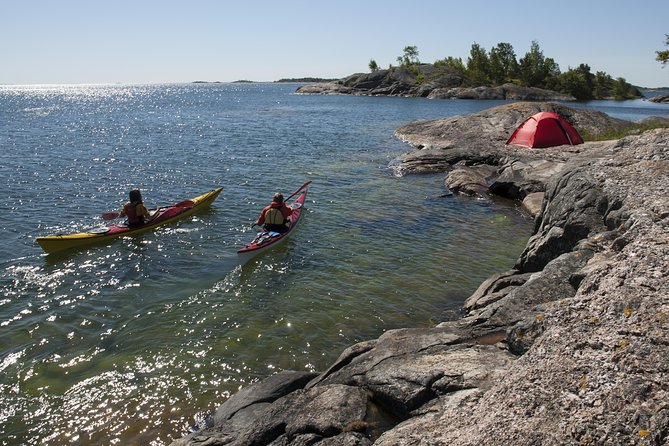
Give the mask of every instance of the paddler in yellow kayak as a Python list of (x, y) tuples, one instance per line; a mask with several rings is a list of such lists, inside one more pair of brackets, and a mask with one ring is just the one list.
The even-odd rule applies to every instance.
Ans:
[(129, 228), (141, 226), (151, 220), (152, 216), (143, 203), (141, 193), (139, 189), (134, 189), (129, 192), (129, 201), (124, 205), (119, 214), (119, 217), (127, 216), (128, 224)]

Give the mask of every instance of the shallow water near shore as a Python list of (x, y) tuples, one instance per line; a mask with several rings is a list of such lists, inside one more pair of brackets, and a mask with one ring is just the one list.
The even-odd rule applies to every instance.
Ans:
[[(443, 174), (397, 177), (390, 166), (396, 156), (411, 149), (393, 137), (394, 129), (411, 121), (471, 113), (503, 103), (498, 101), (433, 101), (422, 99), (294, 95), (296, 84), (195, 84), (184, 85), (0, 87), (0, 178), (2, 182), (3, 239), (0, 243), (0, 424), (4, 427), (0, 444), (167, 444), (200, 424), (214, 408), (241, 387), (284, 369), (324, 371), (347, 346), (399, 327), (429, 326), (456, 316), (462, 303), (488, 275), (511, 268), (531, 233), (532, 221), (512, 202), (444, 196)], [(118, 209), (132, 186), (141, 187), (148, 207), (182, 201), (223, 185), (225, 189), (211, 208), (185, 220), (141, 235), (61, 255), (45, 255), (34, 242), (36, 236), (79, 231), (102, 224), (101, 213)], [(254, 236), (249, 227), (276, 190), (289, 194), (306, 180), (311, 180), (304, 217), (289, 242), (241, 268), (234, 252)], [(643, 117), (654, 105), (630, 101), (622, 118)]]

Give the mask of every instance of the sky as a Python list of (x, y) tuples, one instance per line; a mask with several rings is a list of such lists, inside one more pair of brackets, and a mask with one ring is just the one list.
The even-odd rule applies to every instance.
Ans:
[(231, 82), (238, 80), (266, 81), (305, 77), (338, 78), (366, 71), (372, 58), (382, 69), (395, 64), (406, 46), (417, 46), (421, 62), (432, 62), (450, 56), (467, 60), (473, 42), (488, 50), (502, 42), (511, 43), (519, 59), (528, 52), (532, 41), (537, 41), (545, 57), (553, 58), (563, 72), (586, 62), (593, 73), (601, 71), (641, 87), (669, 86), (669, 69), (656, 60), (656, 51), (667, 49), (666, 36), (669, 32), (669, 0), (610, 0), (512, 1), (388, 0), (280, 0), (218, 0), (0, 0), (0, 84), (132, 84), (207, 81)]

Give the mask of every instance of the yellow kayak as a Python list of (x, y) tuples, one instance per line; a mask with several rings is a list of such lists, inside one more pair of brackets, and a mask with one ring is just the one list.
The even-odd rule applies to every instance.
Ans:
[(126, 223), (115, 224), (80, 233), (39, 237), (36, 240), (43, 250), (48, 253), (58, 252), (110, 241), (121, 236), (133, 235), (151, 230), (159, 226), (171, 223), (189, 216), (209, 206), (219, 195), (223, 188), (221, 187), (191, 199), (180, 202), (170, 206), (158, 208), (152, 212), (153, 216), (151, 220), (142, 226), (129, 228)]

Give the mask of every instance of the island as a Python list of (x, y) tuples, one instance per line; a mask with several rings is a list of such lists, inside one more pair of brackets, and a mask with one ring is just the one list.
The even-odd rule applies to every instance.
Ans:
[[(446, 67), (440, 68), (430, 64), (422, 64), (412, 67), (398, 67), (386, 70), (381, 70), (371, 73), (357, 73), (336, 81), (322, 82), (297, 87), (296, 94), (348, 95), (422, 97), (433, 99), (477, 99), (500, 100), (573, 101), (577, 100), (574, 96), (540, 88), (522, 86), (511, 83), (507, 83), (497, 86), (473, 85), (460, 74)], [(417, 72), (423, 75), (422, 82), (417, 82)]]
[(563, 72), (553, 58), (545, 56), (537, 41), (533, 41), (528, 52), (518, 59), (512, 44), (502, 41), (488, 51), (476, 43), (472, 44), (469, 57), (465, 62), (460, 58), (450, 56), (432, 63), (423, 63), (418, 59), (419, 52), (416, 46), (406, 46), (402, 55), (397, 58), (398, 65), (381, 69), (373, 58), (369, 63), (369, 73), (357, 73), (333, 82), (322, 82), (298, 88), (297, 94), (339, 94), (407, 96), (448, 99), (487, 99), (527, 101), (565, 101), (603, 99), (631, 99), (644, 97), (639, 88), (631, 85), (622, 77), (614, 78), (601, 70), (593, 73), (588, 63), (582, 63)]

